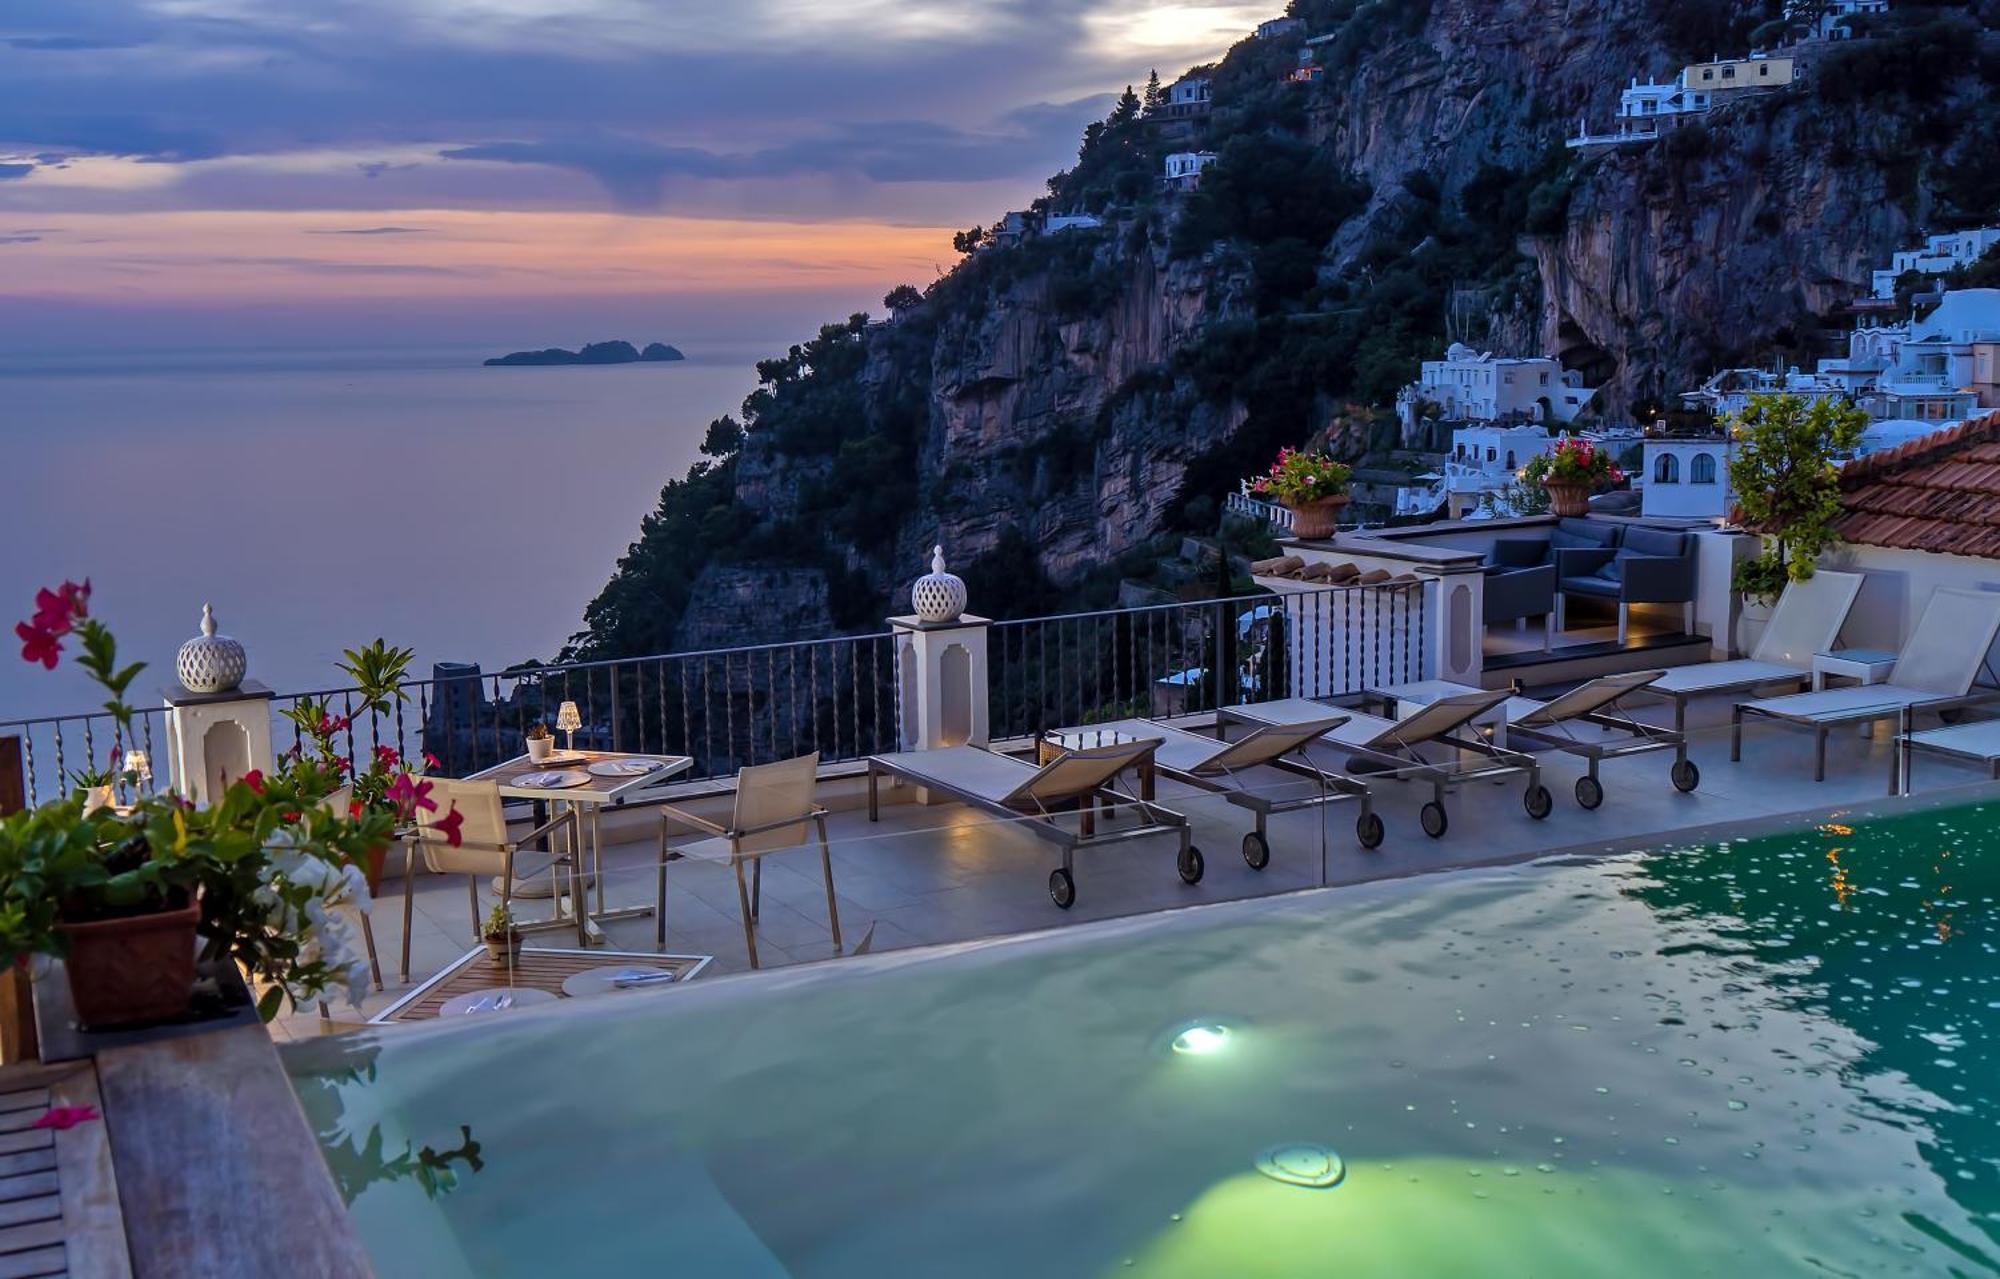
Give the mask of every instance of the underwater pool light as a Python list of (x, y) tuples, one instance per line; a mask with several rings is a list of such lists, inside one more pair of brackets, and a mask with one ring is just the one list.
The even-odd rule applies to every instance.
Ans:
[(1206, 1055), (1220, 1051), (1226, 1044), (1231, 1032), (1227, 1026), (1219, 1024), (1202, 1024), (1189, 1027), (1177, 1034), (1170, 1043), (1174, 1053), (1190, 1055)]

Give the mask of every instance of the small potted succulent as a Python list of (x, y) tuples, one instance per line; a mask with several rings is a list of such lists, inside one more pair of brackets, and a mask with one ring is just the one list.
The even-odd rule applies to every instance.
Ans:
[(524, 935), (517, 925), (508, 906), (504, 904), (496, 904), (486, 919), (482, 932), (482, 939), (491, 961), (497, 965), (512, 967), (518, 960), (523, 945)]
[(112, 768), (85, 767), (72, 773), (73, 786), (84, 793), (84, 812), (88, 814), (98, 810), (112, 807), (115, 802), (115, 787), (118, 777)]
[(527, 753), (531, 761), (539, 764), (547, 761), (554, 752), (555, 740), (549, 728), (543, 723), (538, 721), (526, 728), (524, 736)]
[(1551, 451), (1531, 458), (1521, 473), (1522, 480), (1539, 484), (1548, 493), (1551, 512), (1561, 518), (1587, 515), (1589, 496), (1624, 481), (1625, 476), (1607, 451), (1583, 439), (1566, 438), (1558, 441)]
[(1293, 512), (1293, 533), (1303, 539), (1325, 538), (1333, 533), (1340, 509), (1349, 504), (1348, 484), (1353, 469), (1324, 455), (1283, 448), (1267, 474), (1251, 481), (1251, 491), (1274, 499)]

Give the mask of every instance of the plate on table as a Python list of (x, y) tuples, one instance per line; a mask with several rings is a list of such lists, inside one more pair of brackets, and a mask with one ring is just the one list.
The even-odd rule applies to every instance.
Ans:
[(511, 988), (495, 988), (473, 991), (450, 999), (440, 1009), (439, 1016), (468, 1015), (506, 1011), (531, 1005), (555, 1002), (557, 996), (545, 990), (525, 987)]
[(596, 776), (618, 779), (628, 779), (647, 775), (660, 770), (664, 765), (655, 760), (631, 758), (596, 761), (588, 765), (587, 772)]
[(574, 770), (554, 770), (526, 773), (514, 779), (514, 785), (534, 789), (564, 789), (584, 784), (591, 780), (586, 772)]
[(588, 757), (583, 752), (557, 752), (538, 762), (539, 766), (545, 769), (554, 769), (583, 764)]

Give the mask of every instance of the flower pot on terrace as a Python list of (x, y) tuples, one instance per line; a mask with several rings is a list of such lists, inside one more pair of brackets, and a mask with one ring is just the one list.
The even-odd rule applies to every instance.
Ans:
[(510, 967), (518, 963), (524, 940), (524, 934), (517, 932), (501, 936), (488, 935), (482, 939), (491, 962), (498, 966)]
[(525, 738), (526, 751), (530, 760), (536, 763), (544, 762), (554, 753), (555, 739), (551, 736), (539, 738)]
[(1579, 517), (1588, 514), (1588, 501), (1591, 491), (1590, 484), (1580, 482), (1544, 481), (1543, 487), (1549, 495), (1551, 512), (1560, 517)]
[(86, 787), (85, 792), (84, 812), (87, 815), (100, 809), (113, 807), (115, 801), (114, 788), (108, 785)]
[(1287, 508), (1293, 513), (1293, 534), (1304, 539), (1319, 539), (1331, 536), (1337, 525), (1338, 514), (1350, 501), (1348, 495), (1340, 494), (1303, 503), (1286, 503)]
[(1763, 633), (1774, 610), (1775, 602), (1761, 597), (1745, 595), (1741, 598), (1735, 633), (1737, 655), (1746, 656), (1755, 648)]
[(67, 942), (66, 969), (74, 1005), (81, 1023), (92, 1029), (166, 1020), (187, 1013), (192, 1002), (196, 963), (196, 933), (201, 907), (191, 900), (185, 907), (136, 916), (56, 925)]

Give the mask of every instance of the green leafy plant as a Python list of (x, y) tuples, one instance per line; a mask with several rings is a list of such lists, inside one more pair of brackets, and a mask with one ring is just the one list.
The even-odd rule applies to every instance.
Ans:
[(1284, 447), (1267, 473), (1251, 482), (1252, 491), (1288, 505), (1299, 505), (1345, 495), (1352, 472), (1352, 467), (1322, 455)]
[(547, 725), (539, 720), (528, 726), (524, 731), (524, 739), (532, 741), (544, 740), (550, 738), (551, 732)]
[[(35, 954), (61, 956), (68, 946), (63, 925), (146, 915), (200, 904), (198, 931), (205, 960), (234, 962), (266, 988), (257, 1003), (261, 1017), (274, 1017), (288, 998), (297, 1007), (343, 985), (358, 1003), (369, 972), (351, 912), (367, 909), (367, 890), (358, 863), (420, 807), (436, 807), (407, 772), (384, 787), (383, 802), (335, 812), (323, 803), (341, 782), (342, 769), (296, 750), (287, 765), (268, 778), (255, 769), (230, 783), (213, 802), (199, 807), (176, 795), (139, 793), (127, 807), (87, 809), (80, 792), (0, 819), (0, 960), (18, 963)], [(89, 615), (88, 581), (38, 593), (35, 615), (16, 626), (24, 658), (54, 670), (70, 636), (81, 642), (79, 664), (105, 692), (116, 730), (110, 769), (115, 769), (135, 713), (123, 698), (143, 664), (120, 665), (111, 629)], [(393, 687), (412, 655), (379, 642), (348, 654), (342, 668), (362, 686), (361, 699), (369, 706), (386, 707), (401, 695)], [(315, 741), (327, 746), (338, 729), (321, 702), (310, 725)], [(104, 784), (88, 780), (112, 772), (92, 769), (79, 784)]]
[(1855, 450), (1868, 423), (1866, 413), (1851, 404), (1827, 397), (1808, 402), (1792, 394), (1753, 395), (1730, 425), (1734, 445), (1728, 467), (1741, 525), (1766, 537), (1763, 555), (1738, 564), (1733, 585), (1744, 594), (1767, 599), (1782, 590), (1786, 581), (1804, 581), (1812, 576), (1818, 556), (1838, 540), (1834, 525), (1841, 511), (1836, 457)]
[(1537, 454), (1522, 468), (1521, 478), (1532, 484), (1583, 484), (1598, 489), (1624, 482), (1625, 476), (1608, 451), (1581, 439), (1570, 438), (1559, 441), (1549, 452)]
[(483, 926), (482, 935), (484, 939), (499, 942), (508, 941), (520, 935), (516, 922), (508, 906), (504, 904), (496, 904), (489, 913)]

